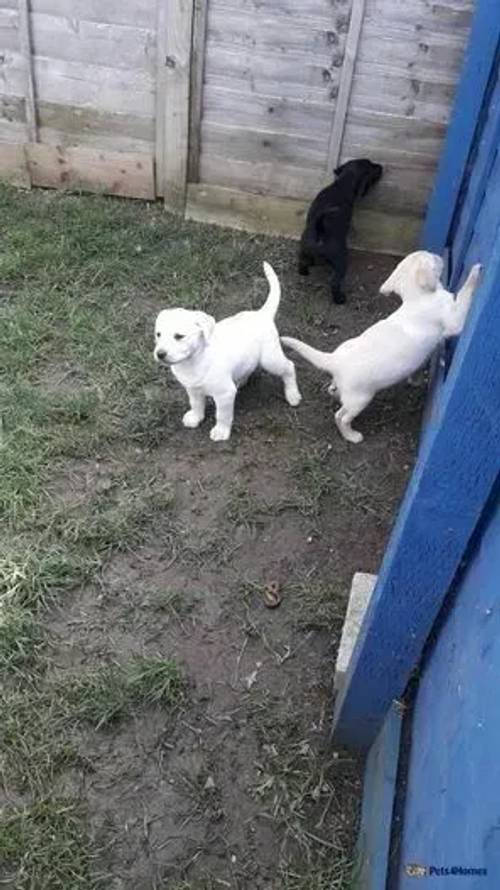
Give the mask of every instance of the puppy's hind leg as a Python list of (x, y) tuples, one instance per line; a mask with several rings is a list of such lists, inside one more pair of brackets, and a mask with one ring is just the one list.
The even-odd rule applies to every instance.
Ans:
[(261, 358), (261, 365), (263, 369), (276, 376), (281, 377), (284, 385), (285, 397), (289, 405), (293, 407), (298, 406), (302, 398), (297, 384), (295, 367), (292, 361), (287, 358), (283, 352), (278, 337), (276, 341), (266, 346), (263, 351)]
[(205, 406), (206, 400), (204, 395), (198, 390), (194, 389), (188, 390), (188, 395), (190, 406), (190, 410), (184, 414), (182, 421), (184, 426), (188, 428), (196, 428), (203, 421), (205, 414)]
[(344, 304), (346, 301), (346, 297), (343, 291), (343, 284), (347, 268), (347, 253), (345, 249), (338, 249), (332, 258), (331, 263), (332, 268), (331, 289), (332, 301), (337, 304)]
[(353, 396), (342, 400), (342, 405), (335, 414), (335, 421), (338, 429), (345, 440), (354, 444), (358, 444), (362, 442), (364, 437), (360, 432), (353, 429), (351, 423), (371, 401), (371, 394)]
[(298, 271), (299, 275), (304, 276), (308, 276), (310, 267), (314, 265), (314, 256), (310, 250), (302, 243), (301, 244), (299, 249), (298, 266)]

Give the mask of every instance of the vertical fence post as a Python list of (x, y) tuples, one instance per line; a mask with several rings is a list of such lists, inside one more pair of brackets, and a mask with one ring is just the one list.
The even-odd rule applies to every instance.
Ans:
[(206, 37), (208, 0), (194, 0), (194, 6), (192, 35), (191, 87), (190, 110), (189, 149), (188, 162), (188, 182), (199, 182), (200, 136), (201, 119), (202, 111), (203, 79)]
[(182, 214), (185, 208), (189, 145), (190, 92), (193, 14), (194, 0), (158, 0), (157, 127), (157, 193), (163, 195), (166, 208)]
[(325, 176), (330, 182), (333, 170), (339, 163), (354, 73), (365, 9), (365, 0), (353, 0), (349, 28), (346, 40), (344, 58), (341, 71), (339, 88), (327, 153)]
[(27, 141), (31, 143), (36, 142), (38, 138), (36, 111), (36, 99), (31, 36), (30, 19), (29, 0), (18, 0), (19, 28), (19, 39), (21, 55), (24, 57), (26, 77), (25, 106)]

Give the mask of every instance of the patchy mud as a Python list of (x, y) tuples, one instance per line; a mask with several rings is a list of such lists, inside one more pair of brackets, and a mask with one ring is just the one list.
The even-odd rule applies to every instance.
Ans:
[[(229, 887), (241, 890), (314, 887), (300, 876), (327, 875), (329, 887), (347, 887), (360, 798), (361, 765), (349, 754), (333, 750), (329, 740), (334, 659), (353, 572), (376, 572), (397, 504), (409, 473), (419, 425), (423, 387), (401, 387), (380, 396), (357, 422), (366, 436), (362, 446), (347, 446), (334, 430), (332, 405), (320, 373), (297, 361), (299, 383), (305, 400), (297, 411), (285, 405), (278, 382), (264, 375), (255, 377), (238, 398), (233, 439), (219, 448), (208, 440), (209, 420), (194, 432), (181, 428), (184, 395), (174, 381), (153, 369), (143, 397), (166, 403), (155, 429), (143, 428), (137, 444), (68, 465), (52, 483), (51, 497), (67, 506), (141, 470), (159, 487), (172, 486), (174, 506), (149, 524), (141, 542), (107, 555), (98, 580), (73, 592), (50, 617), (54, 669), (68, 672), (141, 653), (176, 657), (184, 672), (186, 688), (182, 705), (173, 717), (150, 708), (106, 731), (86, 731), (81, 742), (82, 767), (61, 776), (61, 791), (71, 790), (85, 805), (97, 855), (96, 868), (110, 890), (138, 890)], [(291, 271), (282, 275), (284, 294), (279, 319), (280, 332), (299, 336), (328, 349), (385, 314), (395, 304), (377, 295), (377, 287), (393, 266), (391, 259), (358, 254), (352, 258), (347, 307), (331, 307), (322, 272), (303, 282)], [(246, 294), (226, 288), (216, 307), (218, 317), (264, 298), (263, 279), (250, 276)], [(66, 387), (75, 379), (73, 370), (59, 366), (44, 378), (48, 388)], [(265, 584), (278, 582), (283, 602), (270, 611), (262, 599)], [(148, 298), (143, 307), (145, 331), (161, 301)], [(278, 257), (292, 262), (294, 245), (283, 245)]]

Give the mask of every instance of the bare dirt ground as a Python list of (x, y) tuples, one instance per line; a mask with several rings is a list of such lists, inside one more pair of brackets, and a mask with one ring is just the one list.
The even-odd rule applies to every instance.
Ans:
[[(238, 396), (233, 439), (219, 447), (208, 440), (209, 420), (193, 432), (181, 427), (185, 396), (179, 386), (152, 362), (152, 327), (157, 310), (167, 305), (202, 305), (218, 317), (262, 302), (267, 292), (260, 262), (270, 260), (283, 281), (279, 329), (329, 349), (389, 312), (395, 303), (376, 294), (394, 259), (353, 253), (345, 307), (330, 306), (324, 271), (302, 280), (295, 272), (295, 244), (175, 222), (157, 210), (101, 199), (28, 197), (19, 200), (35, 202), (16, 222), (29, 240), (18, 248), (31, 258), (51, 211), (64, 233), (75, 218), (73, 201), (84, 207), (87, 227), (115, 228), (117, 250), (138, 246), (139, 262), (115, 277), (112, 264), (95, 283), (90, 270), (103, 261), (84, 241), (80, 265), (72, 271), (72, 252), (63, 246), (64, 278), (74, 285), (54, 307), (53, 259), (33, 265), (28, 281), (14, 270), (4, 292), (4, 314), (17, 331), (29, 307), (50, 318), (37, 363), (9, 340), (13, 358), (4, 380), (46, 400), (51, 412), (48, 425), (30, 414), (38, 445), (50, 440), (53, 423), (64, 427), (56, 458), (45, 450), (31, 473), (32, 491), (12, 459), (16, 512), (6, 508), (9, 545), (1, 590), (20, 611), (15, 620), (36, 621), (23, 657), (7, 661), (9, 708), (20, 708), (18, 726), (27, 744), (0, 735), (0, 744), (15, 749), (15, 762), (3, 768), (0, 878), (13, 888), (105, 887), (114, 890), (203, 890), (226, 887), (241, 890), (316, 890), (350, 887), (355, 833), (361, 789), (361, 765), (349, 752), (333, 750), (329, 741), (334, 661), (353, 572), (376, 572), (412, 462), (418, 432), (423, 388), (405, 385), (380, 396), (358, 421), (365, 443), (353, 447), (340, 439), (333, 425), (333, 405), (320, 372), (296, 361), (303, 402), (297, 410), (284, 403), (279, 381), (257, 375)], [(24, 573), (36, 594), (36, 603), (14, 585), (12, 569), (22, 544), (34, 556)], [(156, 668), (166, 659), (179, 674), (174, 696), (159, 689)], [(111, 670), (141, 664), (141, 686), (119, 683)], [(32, 858), (46, 831), (63, 839), (49, 855)], [(282, 604), (272, 611), (263, 604), (265, 585), (278, 583)], [(64, 568), (55, 579), (43, 561), (55, 546)], [(78, 421), (57, 415), (78, 400)], [(19, 431), (18, 398), (6, 422)], [(59, 723), (53, 716), (61, 701), (68, 702)], [(27, 733), (23, 708), (32, 709)], [(72, 312), (76, 300), (87, 314)], [(146, 667), (157, 679), (144, 681)], [(77, 864), (76, 847), (86, 853)]]

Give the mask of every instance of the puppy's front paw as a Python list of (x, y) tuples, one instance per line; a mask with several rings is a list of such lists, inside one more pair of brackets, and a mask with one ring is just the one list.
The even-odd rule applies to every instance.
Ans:
[(297, 407), (300, 403), (302, 399), (301, 393), (296, 386), (285, 391), (285, 397), (288, 404), (293, 407)]
[(471, 284), (475, 287), (479, 282), (481, 278), (482, 272), (482, 264), (478, 263), (473, 265), (470, 271), (469, 276), (469, 280)]
[(353, 444), (359, 444), (363, 442), (364, 438), (363, 434), (358, 431), (354, 430), (345, 430), (341, 433), (347, 441)]
[(187, 428), (194, 428), (198, 427), (201, 422), (203, 418), (198, 414), (192, 410), (187, 411), (182, 418), (183, 425)]
[(231, 429), (217, 424), (211, 429), (210, 434), (210, 439), (215, 442), (226, 441), (230, 439)]

